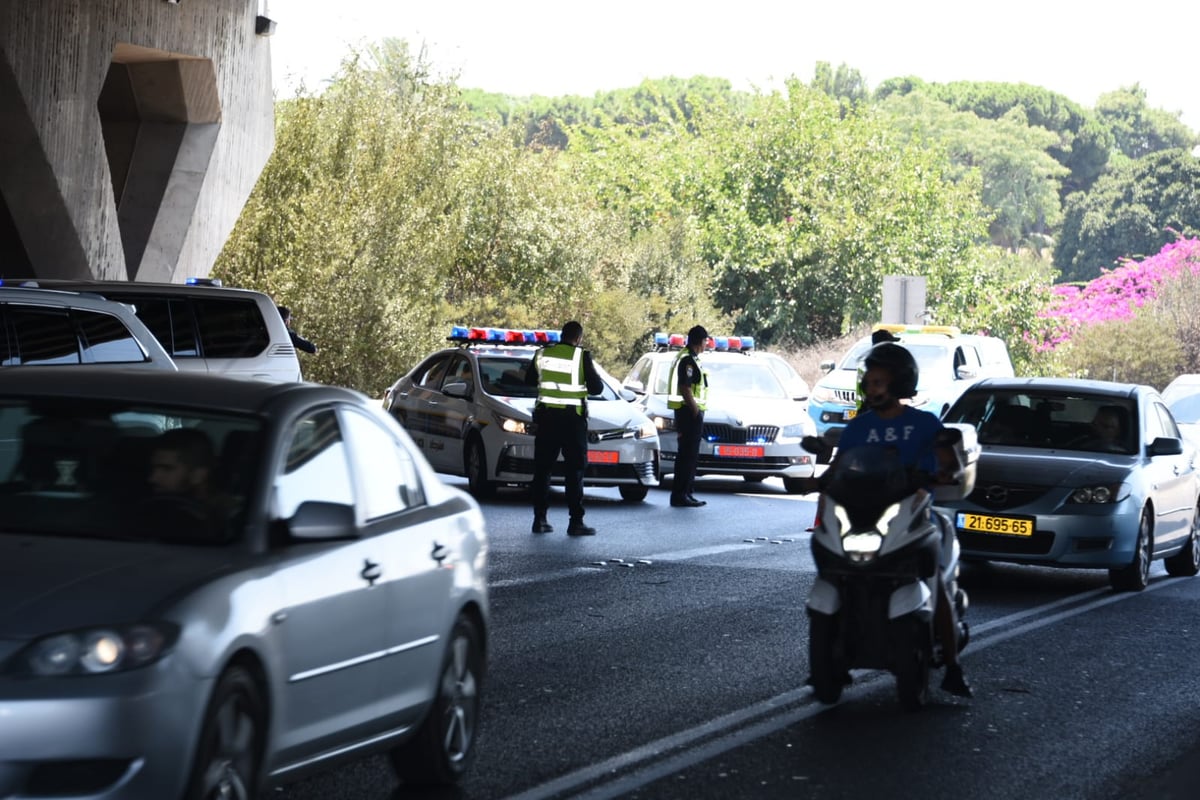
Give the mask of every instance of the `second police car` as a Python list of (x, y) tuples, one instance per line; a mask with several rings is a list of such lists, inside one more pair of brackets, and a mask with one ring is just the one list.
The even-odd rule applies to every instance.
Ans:
[[(384, 406), (410, 434), (437, 471), (466, 477), (475, 497), (488, 497), (501, 485), (526, 485), (532, 481), (534, 441), (530, 428), (538, 388), (526, 383), (526, 373), (538, 348), (558, 341), (559, 332), (454, 326), (449, 339), (454, 344), (427, 357), (385, 391)], [(601, 394), (588, 397), (588, 463), (585, 473), (585, 486), (618, 488), (623, 499), (640, 502), (658, 481), (659, 434), (654, 425), (607, 374), (600, 370), (606, 386)], [(556, 470), (554, 482), (561, 482), (561, 470)]]
[[(816, 432), (806, 409), (806, 398), (783, 384), (767, 357), (754, 351), (753, 337), (711, 337), (699, 360), (709, 376), (708, 397), (696, 474), (739, 476), (752, 483), (771, 477), (781, 478), (788, 492), (799, 493), (805, 490), (800, 480), (814, 475), (815, 458), (801, 446), (801, 439)], [(668, 406), (671, 371), (687, 338), (682, 334), (655, 334), (655, 350), (641, 356), (624, 380), (624, 387), (634, 392), (659, 431), (662, 444), (660, 459), (662, 475), (673, 473), (677, 451), (673, 411)]]

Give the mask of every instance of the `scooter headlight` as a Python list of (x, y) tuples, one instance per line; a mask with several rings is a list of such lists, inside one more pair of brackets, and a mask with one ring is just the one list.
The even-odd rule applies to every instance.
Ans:
[(848, 534), (842, 538), (842, 547), (847, 556), (853, 561), (865, 562), (874, 559), (880, 550), (883, 539), (882, 535), (877, 532), (861, 532)]

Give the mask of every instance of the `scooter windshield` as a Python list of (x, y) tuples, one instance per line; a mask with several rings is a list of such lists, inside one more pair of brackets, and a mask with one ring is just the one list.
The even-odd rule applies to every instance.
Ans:
[(895, 449), (873, 446), (863, 446), (840, 452), (823, 478), (823, 491), (845, 510), (851, 524), (855, 530), (873, 529), (886, 509), (919, 489), (912, 470), (902, 464)]

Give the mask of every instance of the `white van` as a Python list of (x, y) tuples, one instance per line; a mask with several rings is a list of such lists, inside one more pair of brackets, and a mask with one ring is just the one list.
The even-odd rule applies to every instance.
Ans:
[(202, 371), (234, 377), (286, 382), (301, 380), (300, 364), (289, 333), (273, 300), (263, 292), (221, 286), (219, 282), (202, 279), (195, 283), (177, 284), (90, 280), (23, 280), (20, 285), (85, 292), (130, 305), (140, 319), (164, 347), (180, 370)]

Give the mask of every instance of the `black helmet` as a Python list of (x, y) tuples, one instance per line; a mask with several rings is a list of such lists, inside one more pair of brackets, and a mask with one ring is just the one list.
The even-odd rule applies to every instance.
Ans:
[(888, 371), (891, 376), (888, 392), (898, 399), (911, 398), (915, 396), (919, 375), (919, 368), (912, 354), (902, 346), (889, 341), (876, 345), (869, 350), (864, 360), (864, 369), (880, 368)]

